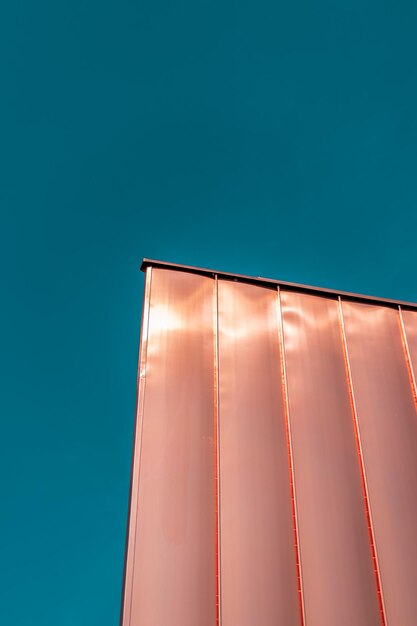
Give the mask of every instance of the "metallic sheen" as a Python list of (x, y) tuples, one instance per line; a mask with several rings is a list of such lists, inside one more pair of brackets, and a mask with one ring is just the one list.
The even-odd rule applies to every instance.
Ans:
[(415, 569), (417, 561), (417, 418), (402, 339), (399, 311), (393, 308), (344, 301), (343, 306), (345, 325), (364, 461), (369, 493), (369, 500), (388, 626), (414, 626), (417, 622), (417, 598), (415, 580)]
[(130, 617), (125, 623), (133, 626), (214, 626), (216, 622), (215, 534), (214, 438), (213, 416), (214, 412), (213, 382), (214, 378), (213, 309), (214, 281), (204, 277), (178, 272), (153, 270), (150, 305), (141, 457), (137, 530), (135, 541), (127, 548), (135, 555)]
[(338, 312), (338, 302), (333, 299), (282, 291), (281, 294), (289, 405), (297, 502), (302, 577), (307, 624), (313, 626), (381, 626), (367, 527), (344, 360)]
[(414, 582), (417, 557), (417, 305), (274, 281), (146, 260), (146, 276), (138, 373), (138, 391), (121, 620), (121, 626), (415, 626), (417, 622), (417, 595)]
[(219, 373), (221, 555), (222, 571), (222, 614), (223, 626), (274, 626), (282, 624), (299, 624), (296, 571), (293, 544), (292, 520), (283, 405), (280, 382), (281, 378), (278, 337), (276, 291), (230, 281), (219, 281)]

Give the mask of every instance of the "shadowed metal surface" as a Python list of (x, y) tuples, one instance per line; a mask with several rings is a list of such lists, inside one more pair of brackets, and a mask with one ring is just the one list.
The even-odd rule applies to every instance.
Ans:
[(417, 311), (403, 310), (401, 313), (405, 345), (410, 371), (410, 380), (412, 387), (415, 400), (417, 391), (416, 386), (417, 360)]
[(416, 539), (417, 517), (417, 419), (401, 333), (401, 328), (398, 310), (358, 303), (344, 302), (343, 309), (353, 383), (369, 493), (369, 497), (388, 625), (414, 626), (417, 622), (417, 595), (415, 591), (415, 568), (417, 561), (417, 543)]
[(313, 626), (351, 626), (380, 626), (380, 620), (364, 506), (340, 332), (337, 301), (333, 299), (281, 291), (285, 354), (287, 373), (289, 406), (298, 515), (301, 567), (307, 623)]
[(417, 622), (417, 598), (414, 588), (414, 571), (417, 560), (417, 428), (415, 371), (417, 367), (417, 307), (396, 302), (334, 292), (262, 279), (230, 275), (147, 260), (138, 385), (138, 394), (121, 626), (414, 626)]

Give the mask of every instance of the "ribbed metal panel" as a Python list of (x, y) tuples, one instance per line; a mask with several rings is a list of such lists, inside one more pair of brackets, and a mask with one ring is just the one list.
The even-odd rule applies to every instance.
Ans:
[(265, 280), (147, 261), (138, 384), (138, 398), (121, 626), (352, 626), (416, 626), (417, 616), (414, 569), (417, 558), (417, 429), (415, 370), (417, 366), (417, 309), (411, 305)]

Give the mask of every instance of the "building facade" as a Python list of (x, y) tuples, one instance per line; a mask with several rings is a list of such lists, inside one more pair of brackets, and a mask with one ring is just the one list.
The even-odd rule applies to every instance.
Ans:
[(417, 597), (414, 572), (417, 561), (417, 425), (415, 372), (417, 368), (417, 309), (415, 305), (147, 260), (142, 264), (146, 275), (139, 364), (137, 409), (121, 626), (415, 626), (417, 622)]

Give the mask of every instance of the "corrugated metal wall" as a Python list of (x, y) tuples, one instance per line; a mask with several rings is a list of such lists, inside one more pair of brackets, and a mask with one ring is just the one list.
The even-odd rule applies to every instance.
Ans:
[(142, 325), (138, 403), (122, 616), (122, 626), (416, 626), (417, 620), (415, 569), (417, 562), (417, 415), (413, 367), (417, 367), (417, 311), (396, 306), (243, 281), (168, 268), (148, 267)]

